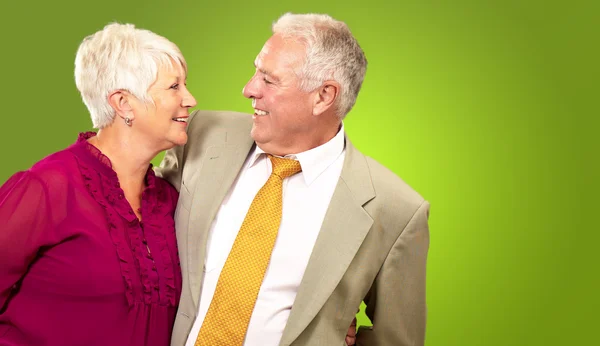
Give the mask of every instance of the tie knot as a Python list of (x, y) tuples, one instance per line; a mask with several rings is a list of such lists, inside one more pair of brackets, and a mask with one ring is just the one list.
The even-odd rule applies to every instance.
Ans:
[(301, 167), (300, 162), (295, 160), (277, 157), (271, 156), (273, 155), (268, 155), (268, 156), (272, 163), (272, 174), (276, 174), (278, 176), (282, 179), (284, 179), (297, 173), (301, 171)]

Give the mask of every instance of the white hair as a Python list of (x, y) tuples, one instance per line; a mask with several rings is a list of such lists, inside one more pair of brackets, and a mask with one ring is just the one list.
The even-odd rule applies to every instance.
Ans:
[(187, 65), (183, 56), (178, 47), (167, 39), (148, 30), (138, 29), (132, 24), (110, 23), (101, 30), (85, 38), (80, 45), (77, 52), (75, 62), (75, 81), (82, 98), (90, 113), (92, 121), (94, 127), (100, 129), (109, 125), (114, 121), (115, 111), (108, 102), (108, 96), (113, 92), (119, 90), (126, 90), (145, 103), (154, 103), (147, 92), (149, 87), (155, 82), (160, 67), (165, 66), (172, 67), (174, 63), (180, 65), (187, 73)]
[(300, 80), (300, 88), (305, 91), (312, 91), (320, 86), (327, 80), (336, 80), (341, 86), (341, 93), (336, 103), (337, 114), (342, 120), (354, 105), (362, 84), (366, 71), (367, 61), (363, 51), (345, 23), (334, 19), (328, 15), (318, 14), (296, 14), (286, 13), (277, 20), (272, 26), (273, 33), (278, 34), (285, 38), (297, 39), (306, 46), (306, 54), (304, 63), (296, 73)]

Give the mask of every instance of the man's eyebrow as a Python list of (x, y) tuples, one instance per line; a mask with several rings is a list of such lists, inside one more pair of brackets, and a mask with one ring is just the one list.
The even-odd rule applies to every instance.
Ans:
[(280, 79), (276, 76), (274, 75), (269, 71), (262, 68), (257, 68), (258, 71), (268, 77), (272, 80), (275, 81), (279, 81)]
[(271, 76), (271, 73), (263, 68), (259, 68), (257, 65), (256, 60), (253, 65), (257, 71), (258, 70), (260, 73), (265, 74)]
[(279, 81), (281, 79), (276, 76), (270, 71), (265, 69), (262, 67), (258, 67), (256, 61), (255, 61), (253, 65), (254, 65), (255, 69), (262, 74), (267, 76), (271, 79), (275, 81)]

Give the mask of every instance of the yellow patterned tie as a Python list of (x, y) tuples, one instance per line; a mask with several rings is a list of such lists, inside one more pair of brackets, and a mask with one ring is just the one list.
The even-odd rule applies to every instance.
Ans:
[(300, 163), (294, 160), (275, 157), (268, 155), (273, 167), (272, 173), (267, 181), (256, 195), (249, 209), (222, 270), (210, 305), (194, 346), (242, 346), (249, 322), (266, 269), (268, 265), (281, 221), (282, 209), (282, 184), (284, 179), (301, 171)]

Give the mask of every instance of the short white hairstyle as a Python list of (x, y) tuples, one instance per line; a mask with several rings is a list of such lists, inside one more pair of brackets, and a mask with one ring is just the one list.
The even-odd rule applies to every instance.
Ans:
[(126, 90), (142, 101), (150, 104), (154, 102), (147, 92), (149, 87), (156, 81), (158, 71), (162, 66), (172, 67), (173, 63), (178, 64), (187, 72), (187, 64), (182, 54), (177, 46), (167, 39), (150, 31), (136, 28), (133, 24), (110, 23), (101, 30), (85, 38), (80, 45), (77, 52), (75, 62), (75, 82), (83, 100), (89, 111), (94, 127), (100, 129), (109, 125), (114, 121), (115, 111), (108, 102), (108, 96), (116, 90)]
[(336, 112), (340, 119), (344, 118), (354, 105), (366, 73), (367, 61), (363, 51), (345, 23), (323, 14), (299, 14), (285, 13), (272, 26), (273, 34), (279, 34), (284, 38), (295, 39), (304, 44), (306, 48), (305, 60), (300, 68), (296, 72), (300, 80), (300, 88), (305, 91), (312, 91), (319, 87), (327, 80), (334, 80), (341, 85), (341, 93), (336, 103)]

